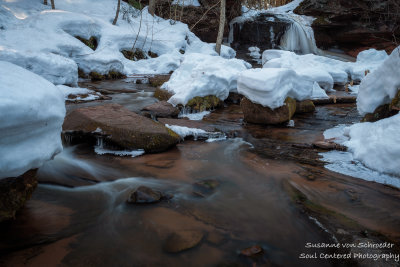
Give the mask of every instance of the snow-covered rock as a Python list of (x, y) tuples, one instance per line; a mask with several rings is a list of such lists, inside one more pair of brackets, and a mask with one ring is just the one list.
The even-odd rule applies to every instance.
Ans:
[[(77, 1), (65, 0), (56, 1), (56, 10), (51, 10), (50, 6), (46, 6), (39, 0), (26, 1), (22, 0), (2, 1), (0, 8), (0, 59), (12, 62), (22, 67), (29, 69), (56, 84), (63, 84), (76, 85), (78, 67), (87, 73), (93, 71), (104, 74), (114, 70), (124, 74), (140, 73), (145, 74), (155, 74), (168, 73), (179, 67), (182, 58), (181, 49), (187, 53), (200, 53), (217, 56), (215, 49), (215, 44), (204, 43), (191, 32), (186, 24), (178, 22), (173, 22), (149, 14), (146, 7), (141, 11), (135, 9), (126, 3), (121, 1), (121, 9), (117, 25), (112, 25), (117, 3), (113, 0), (81, 0)], [(121, 50), (139, 49), (145, 52), (151, 51), (159, 57), (135, 61), (131, 61), (124, 57)], [(94, 51), (74, 36), (88, 39), (94, 36), (99, 44)], [(221, 56), (231, 58), (235, 56), (235, 51), (229, 47), (223, 46)]]
[(251, 67), (249, 64), (242, 60), (236, 59), (227, 59), (217, 56), (213, 56), (196, 53), (192, 53), (185, 56), (180, 66), (172, 75), (169, 81), (163, 84), (161, 88), (166, 90), (174, 95), (168, 101), (175, 106), (179, 104), (186, 105), (188, 101), (197, 96), (202, 97), (210, 95), (213, 95), (217, 97), (221, 100), (225, 100), (228, 96), (230, 92), (236, 91), (237, 85), (237, 80), (239, 73)]
[(283, 105), (286, 98), (291, 97), (297, 100), (301, 100), (310, 99), (312, 95), (314, 83), (297, 75), (295, 71), (285, 68), (265, 68), (261, 69), (252, 69), (244, 71), (239, 75), (237, 89), (239, 94), (241, 94), (245, 96), (254, 103), (273, 109), (277, 108)]
[(357, 100), (357, 107), (360, 114), (363, 115), (374, 112), (376, 108), (384, 104), (388, 104), (393, 99), (400, 87), (400, 47), (397, 47), (392, 53), (382, 64), (364, 78), (360, 85)]
[(13, 64), (8, 62), (0, 61), (0, 112), (1, 116), (0, 123), (0, 178), (11, 177), (15, 177), (20, 175), (31, 169), (40, 167), (47, 161), (51, 159), (58, 153), (62, 151), (61, 136), (61, 129), (65, 114), (64, 96), (58, 88), (43, 78), (33, 73)]
[[(288, 68), (294, 70), (299, 75), (308, 80), (317, 82), (321, 87), (327, 91), (331, 90), (334, 84), (344, 85), (351, 80), (360, 81), (365, 77), (365, 71), (372, 71), (378, 67), (387, 57), (387, 52), (371, 49), (366, 51), (361, 52), (356, 62), (346, 62), (323, 56), (313, 55), (315, 54), (298, 55), (290, 51), (276, 50), (267, 50), (263, 52), (262, 62), (264, 68)], [(367, 59), (371, 57), (371, 61)]]
[(368, 167), (379, 172), (389, 174), (400, 176), (400, 144), (399, 140), (400, 126), (400, 114), (372, 123), (368, 122), (362, 123), (358, 123), (348, 127), (337, 127), (331, 130), (327, 130), (324, 134), (326, 138), (335, 138), (337, 142), (347, 146), (349, 151), (353, 154), (354, 159), (359, 160)]

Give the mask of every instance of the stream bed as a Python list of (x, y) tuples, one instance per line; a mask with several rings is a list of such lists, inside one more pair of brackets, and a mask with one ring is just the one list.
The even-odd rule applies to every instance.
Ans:
[[(310, 146), (313, 142), (323, 140), (323, 131), (339, 124), (349, 124), (360, 120), (354, 104), (334, 104), (317, 106), (315, 113), (295, 115), (294, 126), (264, 126), (245, 124), (239, 104), (230, 103), (202, 119), (206, 124), (222, 129), (227, 136), (226, 140), (211, 142), (185, 140), (172, 149), (158, 154), (146, 154), (135, 158), (96, 154), (90, 145), (65, 146), (63, 152), (38, 170), (39, 184), (31, 199), (14, 221), (0, 224), (0, 265), (9, 266), (265, 266), (336, 266), (340, 263), (344, 266), (356, 264), (374, 264), (373, 260), (368, 261), (353, 259), (340, 262), (334, 259), (301, 259), (301, 253), (317, 254), (349, 253), (349, 249), (306, 248), (307, 243), (332, 243), (389, 242), (396, 245), (390, 252), (398, 252), (400, 241), (400, 191), (392, 187), (347, 176), (326, 169), (319, 153), (324, 151)], [(102, 91), (107, 90), (112, 99), (67, 105), (67, 112), (79, 107), (98, 105), (106, 103), (118, 103), (135, 112), (139, 112), (143, 107), (156, 102), (153, 96), (154, 89), (146, 84), (135, 84), (127, 80), (93, 82), (84, 82), (79, 86)], [(128, 204), (126, 201), (133, 190), (142, 185), (173, 195), (173, 199), (155, 204), (141, 205)], [(201, 235), (200, 241), (193, 248), (177, 253), (166, 252), (166, 242), (170, 234), (193, 231)], [(196, 183), (212, 182), (215, 186), (203, 196), (196, 193)], [(255, 245), (263, 251), (247, 257), (243, 251)], [(383, 261), (381, 266), (393, 266), (391, 261)]]

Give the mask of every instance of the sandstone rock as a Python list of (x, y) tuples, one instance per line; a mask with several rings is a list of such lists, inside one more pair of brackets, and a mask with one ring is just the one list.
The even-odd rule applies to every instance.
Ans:
[(387, 118), (394, 115), (398, 113), (398, 111), (396, 110), (391, 109), (390, 105), (389, 104), (385, 104), (378, 107), (377, 107), (373, 113), (369, 113), (365, 115), (361, 121), (362, 122), (374, 122), (382, 119)]
[(129, 198), (127, 201), (128, 203), (137, 204), (148, 204), (160, 202), (162, 200), (167, 200), (172, 198), (172, 195), (165, 195), (160, 192), (161, 191), (154, 190), (148, 187), (144, 186), (141, 186), (138, 188), (130, 194)]
[[(396, 35), (400, 35), (400, 28), (394, 26), (400, 24), (400, 17), (396, 11), (396, 1), (390, 0), (373, 0), (369, 1), (361, 0), (348, 1), (336, 0), (304, 0), (294, 12), (298, 14), (312, 16), (316, 18), (312, 25), (318, 47), (326, 49), (330, 47), (337, 46), (350, 52), (355, 51), (352, 55), (356, 56), (358, 52), (369, 48), (386, 49), (388, 53), (396, 47), (393, 41), (393, 28)], [(392, 14), (387, 11), (392, 9)], [(384, 19), (381, 14), (386, 14)]]
[(0, 179), (0, 222), (11, 219), (15, 218), (16, 212), (21, 209), (30, 198), (33, 192), (37, 185), (36, 170), (31, 170), (16, 178), (10, 178)]
[(156, 75), (152, 77), (149, 77), (149, 84), (154, 87), (158, 87), (160, 86), (169, 80), (171, 75)]
[(66, 116), (63, 127), (64, 132), (75, 135), (94, 136), (100, 136), (104, 137), (105, 142), (122, 148), (131, 150), (142, 149), (150, 153), (163, 151), (173, 146), (179, 142), (180, 138), (177, 134), (165, 127), (161, 124), (154, 121), (143, 116), (138, 115), (124, 108), (123, 106), (115, 104), (98, 106), (76, 109)]
[(177, 117), (179, 113), (179, 109), (175, 107), (171, 104), (166, 101), (161, 101), (156, 103), (155, 103), (144, 108), (143, 107), (143, 111), (147, 111), (147, 112), (155, 117), (160, 117), (164, 118), (173, 117)]
[(165, 101), (169, 100), (172, 96), (172, 94), (166, 90), (162, 89), (159, 87), (155, 90), (154, 95), (154, 97), (160, 100), (161, 101)]
[(171, 253), (176, 253), (181, 252), (187, 250), (196, 246), (200, 243), (203, 238), (204, 234), (200, 231), (194, 230), (183, 230), (174, 233), (169, 236), (166, 241), (164, 245), (164, 250)]
[(201, 112), (202, 111), (214, 109), (218, 107), (224, 106), (223, 105), (223, 101), (222, 101), (217, 97), (213, 95), (208, 95), (210, 96), (200, 97), (194, 97), (193, 99), (189, 100), (186, 106), (191, 108), (192, 110)]
[(285, 105), (281, 107), (277, 108), (273, 110), (267, 107), (263, 107), (262, 105), (253, 103), (245, 97), (241, 100), (241, 107), (244, 115), (244, 119), (246, 122), (260, 124), (278, 124), (286, 122), (290, 120), (294, 114), (296, 109), (296, 101), (293, 99), (288, 97), (285, 101)]
[(316, 148), (318, 148), (326, 150), (334, 150), (347, 151), (347, 147), (344, 146), (333, 142), (334, 141), (317, 141), (313, 143), (313, 146)]
[(391, 102), (390, 107), (391, 110), (395, 110), (400, 111), (400, 88), (397, 93), (394, 98), (393, 98)]
[(313, 112), (315, 111), (315, 107), (314, 103), (310, 100), (305, 100), (303, 101), (296, 101), (296, 109), (295, 113), (299, 113), (297, 114), (304, 113), (308, 113)]

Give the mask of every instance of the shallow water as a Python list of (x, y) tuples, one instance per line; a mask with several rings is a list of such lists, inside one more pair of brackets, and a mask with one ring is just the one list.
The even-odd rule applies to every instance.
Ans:
[[(39, 170), (39, 185), (31, 199), (13, 222), (0, 224), (0, 265), (11, 266), (27, 265), (32, 266), (192, 266), (237, 265), (242, 266), (335, 266), (335, 261), (298, 259), (301, 252), (330, 252), (325, 249), (310, 251), (305, 248), (306, 243), (326, 242), (331, 243), (340, 238), (352, 238), (365, 229), (382, 234), (394, 242), (400, 242), (400, 194), (398, 190), (370, 182), (359, 180), (324, 169), (318, 155), (320, 151), (299, 146), (321, 140), (323, 130), (341, 123), (349, 123), (358, 119), (353, 104), (319, 106), (314, 114), (297, 115), (294, 121), (295, 127), (268, 127), (253, 125), (243, 125), (241, 112), (238, 105), (232, 105), (212, 113), (203, 119), (206, 123), (223, 130), (230, 138), (220, 142), (186, 141), (168, 151), (158, 154), (148, 154), (134, 158), (109, 155), (97, 155), (91, 146), (85, 145), (66, 147), (62, 153)], [(196, 230), (204, 234), (202, 241), (194, 248), (177, 254), (165, 253), (164, 244), (169, 235), (182, 230)], [(130, 192), (142, 184), (175, 196), (169, 201), (151, 205), (134, 205), (125, 203)], [(140, 84), (143, 95), (133, 93), (113, 94), (113, 100), (107, 102), (120, 103), (135, 110), (140, 110), (134, 103), (142, 101), (140, 105), (156, 101), (151, 96), (152, 89)], [(212, 193), (203, 197), (194, 194), (194, 183), (204, 180), (212, 180), (220, 183)], [(251, 258), (240, 256), (240, 251), (256, 244), (263, 248), (264, 254)], [(301, 192), (311, 205), (307, 206), (296, 201), (297, 191)], [(68, 110), (81, 106), (98, 105), (101, 101), (68, 106)], [(336, 232), (344, 227), (348, 234), (344, 237)], [(121, 95), (127, 95), (123, 102)]]

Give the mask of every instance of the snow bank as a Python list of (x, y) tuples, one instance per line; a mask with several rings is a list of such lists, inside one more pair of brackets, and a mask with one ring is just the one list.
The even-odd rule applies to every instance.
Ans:
[(296, 72), (290, 69), (280, 68), (266, 68), (264, 69), (252, 69), (244, 71), (239, 75), (237, 89), (239, 94), (241, 94), (245, 96), (253, 102), (274, 109), (283, 105), (286, 98), (291, 97), (297, 100), (303, 100), (311, 98), (313, 91), (313, 82), (305, 79), (296, 74)]
[(379, 172), (394, 175), (400, 176), (400, 144), (399, 140), (400, 124), (400, 114), (372, 123), (367, 122), (363, 123), (358, 123), (348, 127), (340, 126), (333, 129), (327, 130), (324, 134), (326, 138), (335, 138), (335, 141), (348, 147), (348, 149), (353, 155), (354, 159), (359, 160), (368, 167)]
[(195, 53), (184, 55), (183, 61), (180, 66), (171, 76), (170, 80), (163, 84), (161, 88), (166, 90), (174, 94), (169, 100), (171, 104), (176, 105), (181, 104), (186, 105), (188, 101), (197, 96), (202, 97), (210, 95), (213, 95), (222, 100), (226, 99), (231, 91), (236, 91), (237, 85), (237, 78), (240, 72), (251, 67), (249, 64), (242, 60), (236, 59), (227, 59), (217, 56), (213, 56)]
[[(56, 10), (51, 10), (49, 5), (45, 7), (40, 0), (25, 1), (21, 0), (12, 1), (3, 1), (0, 7), (0, 35), (0, 59), (12, 62), (36, 73), (56, 84), (63, 84), (76, 85), (78, 67), (87, 73), (94, 71), (103, 74), (113, 71), (117, 71), (127, 75), (136, 73), (147, 74), (169, 73), (179, 67), (182, 57), (181, 51), (188, 53), (201, 53), (216, 56), (215, 44), (204, 43), (191, 32), (186, 24), (166, 20), (149, 14), (146, 7), (141, 12), (121, 1), (121, 9), (118, 22), (115, 26), (111, 23), (114, 18), (117, 2), (113, 0), (56, 0)], [(158, 57), (135, 61), (127, 60), (120, 51), (140, 49), (145, 52), (149, 51), (156, 53)], [(76, 38), (75, 35), (87, 39), (95, 37), (99, 46), (94, 51)], [(223, 45), (222, 56), (229, 58), (235, 57), (235, 51)], [(33, 35), (35, 38), (26, 38)]]
[[(351, 80), (353, 80), (357, 82), (364, 78), (366, 70), (373, 71), (387, 58), (387, 52), (371, 49), (366, 51), (361, 52), (358, 57), (356, 62), (346, 62), (326, 57), (311, 54), (303, 55), (298, 55), (293, 52), (280, 50), (267, 50), (263, 52), (262, 62), (264, 68), (288, 68), (294, 70), (300, 76), (311, 81), (316, 82), (324, 89), (329, 92), (332, 89), (334, 84), (344, 85)], [(371, 61), (367, 59), (371, 57)]]
[(61, 129), (65, 114), (65, 107), (63, 94), (52, 84), (41, 77), (20, 67), (8, 62), (0, 61), (0, 112), (1, 116), (0, 123), (0, 178), (11, 177), (16, 177), (31, 169), (40, 167), (45, 162), (51, 159), (58, 153), (62, 151), (61, 136), (60, 137)]
[(386, 60), (373, 71), (364, 78), (360, 85), (357, 100), (357, 107), (360, 114), (363, 115), (374, 112), (375, 109), (381, 105), (390, 103), (399, 89), (400, 89), (400, 48), (398, 46)]

